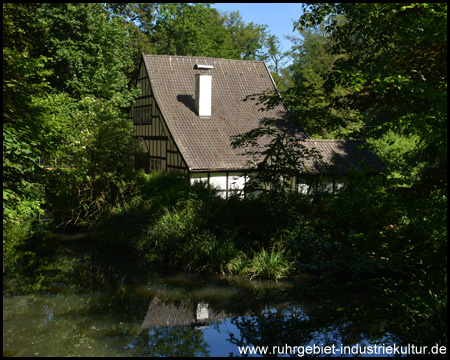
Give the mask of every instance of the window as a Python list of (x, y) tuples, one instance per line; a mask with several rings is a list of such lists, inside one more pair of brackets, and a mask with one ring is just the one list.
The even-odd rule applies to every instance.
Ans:
[(147, 124), (151, 125), (152, 123), (151, 111), (151, 107), (146, 106), (148, 107), (144, 107), (134, 108), (134, 123), (137, 124)]
[(150, 159), (150, 170), (160, 171), (161, 169), (161, 160), (159, 159)]
[(135, 157), (135, 169), (138, 170), (142, 169), (147, 173), (149, 173), (149, 158), (148, 154), (136, 154)]

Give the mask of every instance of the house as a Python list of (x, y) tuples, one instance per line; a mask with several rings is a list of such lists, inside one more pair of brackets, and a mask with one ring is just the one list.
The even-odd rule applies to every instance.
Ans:
[[(265, 63), (261, 61), (249, 61), (199, 57), (160, 55), (143, 55), (141, 61), (137, 84), (141, 89), (141, 95), (132, 106), (130, 116), (134, 123), (134, 133), (141, 141), (144, 155), (136, 158), (136, 166), (146, 170), (169, 171), (189, 175), (191, 182), (206, 181), (217, 188), (226, 199), (234, 192), (242, 191), (252, 169), (249, 165), (249, 158), (231, 146), (231, 137), (251, 130), (260, 126), (264, 118), (283, 118), (289, 111), (281, 104), (267, 111), (260, 111), (254, 100), (242, 101), (250, 95), (262, 93), (266, 91), (277, 91), (276, 86)], [(297, 136), (308, 147), (316, 147), (326, 162), (308, 164), (309, 173), (324, 174), (328, 171), (323, 164), (338, 158), (337, 175), (344, 175), (351, 164), (356, 166), (362, 158), (368, 163), (380, 167), (381, 163), (376, 155), (367, 150), (356, 153), (357, 142), (311, 139), (307, 132), (301, 129)], [(295, 185), (297, 190), (306, 193), (310, 192), (314, 187), (297, 179)], [(327, 186), (336, 189), (340, 186), (335, 184), (336, 176), (330, 173)]]

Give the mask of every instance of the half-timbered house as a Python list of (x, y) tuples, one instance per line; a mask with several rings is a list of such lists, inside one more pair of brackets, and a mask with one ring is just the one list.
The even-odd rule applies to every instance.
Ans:
[[(253, 169), (249, 165), (249, 159), (238, 149), (232, 148), (230, 138), (259, 127), (265, 118), (283, 118), (288, 110), (281, 104), (262, 112), (254, 101), (242, 101), (250, 95), (268, 91), (277, 92), (276, 86), (265, 63), (261, 61), (249, 61), (199, 57), (152, 55), (142, 55), (141, 62), (137, 84), (141, 89), (141, 95), (132, 106), (130, 115), (134, 123), (135, 134), (141, 141), (144, 155), (136, 157), (136, 166), (148, 170), (177, 172), (189, 175), (191, 182), (206, 181), (227, 197), (232, 193), (243, 189), (249, 172)], [(362, 158), (369, 164), (380, 166), (380, 162), (376, 155), (367, 150), (357, 151), (357, 142), (330, 140), (315, 140), (310, 138), (306, 131), (301, 130), (297, 135), (307, 146), (316, 148), (327, 162), (338, 160), (335, 174), (329, 174), (326, 186), (330, 189), (336, 190), (343, 183), (338, 176), (345, 174), (350, 164), (357, 165)], [(297, 179), (295, 185), (298, 191), (306, 193), (319, 186)], [(308, 173), (326, 175), (328, 169), (313, 162), (309, 162)]]

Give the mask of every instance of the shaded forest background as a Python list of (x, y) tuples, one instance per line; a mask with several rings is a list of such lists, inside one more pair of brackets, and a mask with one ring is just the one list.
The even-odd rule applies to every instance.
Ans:
[[(385, 295), (381, 308), (403, 315), (402, 330), (410, 340), (446, 343), (446, 277), (447, 121), (447, 4), (324, 4), (304, 5), (304, 14), (292, 25), (299, 31), (288, 51), (281, 51), (279, 41), (264, 24), (244, 23), (238, 12), (222, 13), (208, 4), (161, 3), (151, 4), (110, 4), (3, 4), (3, 273), (20, 277), (40, 259), (38, 253), (23, 246), (31, 239), (39, 239), (51, 231), (73, 228), (87, 229), (107, 239), (109, 247), (126, 250), (148, 262), (168, 262), (189, 270), (238, 273), (273, 278), (304, 271), (318, 274), (325, 284), (368, 285)], [(365, 138), (387, 166), (386, 182), (377, 186), (356, 175), (352, 187), (337, 195), (319, 194), (312, 202), (293, 196), (280, 201), (270, 196), (252, 201), (233, 199), (226, 204), (207, 189), (193, 189), (170, 175), (147, 177), (133, 169), (129, 161), (138, 150), (127, 111), (140, 90), (134, 88), (141, 53), (195, 56), (267, 61), (284, 103), (290, 108), (297, 122), (316, 138)], [(38, 222), (38, 213), (52, 212), (54, 220), (48, 223)], [(260, 101), (269, 107), (274, 98), (262, 93)], [(52, 172), (43, 168), (42, 163), (54, 164)], [(237, 219), (235, 213), (248, 214)]]

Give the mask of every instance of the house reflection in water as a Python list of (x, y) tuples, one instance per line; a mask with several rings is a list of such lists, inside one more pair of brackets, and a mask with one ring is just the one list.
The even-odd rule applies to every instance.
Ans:
[(243, 316), (251, 316), (250, 312), (239, 314), (231, 313), (224, 310), (215, 310), (206, 302), (202, 301), (182, 300), (176, 303), (167, 301), (167, 302), (158, 297), (154, 297), (151, 301), (145, 317), (141, 325), (141, 329), (145, 329), (160, 326), (173, 326), (192, 325), (199, 326), (204, 325), (209, 322), (221, 320), (222, 319)]

